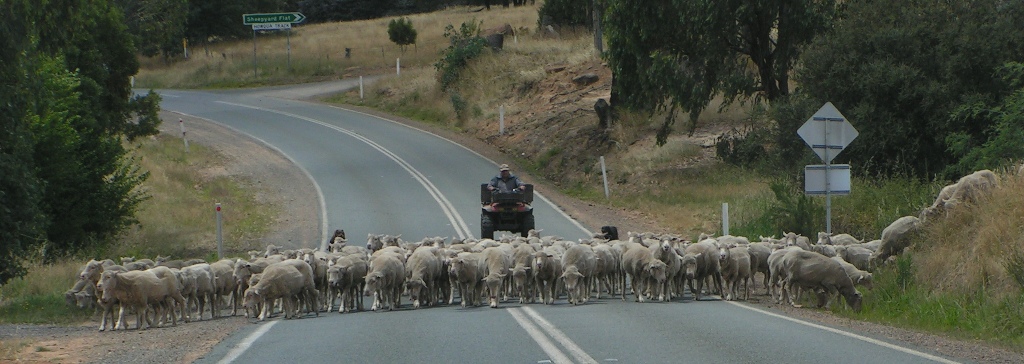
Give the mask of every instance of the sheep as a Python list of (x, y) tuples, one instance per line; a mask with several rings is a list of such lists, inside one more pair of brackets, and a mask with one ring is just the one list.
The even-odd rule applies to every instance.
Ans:
[(872, 254), (871, 261), (877, 266), (891, 256), (900, 254), (905, 249), (910, 246), (912, 239), (920, 229), (922, 224), (919, 218), (912, 216), (905, 216), (896, 220), (883, 230), (881, 236), (881, 241), (879, 249)]
[[(328, 269), (328, 277), (330, 289), (339, 291), (341, 300), (338, 312), (343, 313), (351, 312), (353, 308), (358, 311), (363, 311), (364, 307), (363, 300), (362, 291), (365, 287), (365, 283), (364, 279), (368, 270), (368, 264), (359, 256), (347, 256), (338, 258), (334, 265)], [(329, 306), (333, 308), (333, 299), (335, 295), (329, 293)]]
[(601, 299), (602, 286), (608, 291), (609, 295), (614, 296), (619, 278), (619, 273), (621, 269), (621, 254), (616, 254), (611, 245), (602, 243), (593, 246), (597, 265), (595, 269), (595, 287), (597, 291), (597, 299)]
[(587, 302), (590, 295), (596, 264), (596, 256), (592, 248), (586, 245), (578, 244), (570, 247), (562, 257), (561, 263), (563, 271), (561, 278), (564, 282), (568, 297), (569, 303), (576, 305)]
[(438, 288), (437, 281), (441, 273), (441, 262), (431, 249), (418, 249), (413, 252), (408, 259), (406, 266), (406, 285), (414, 308), (418, 308), (424, 303), (428, 306), (434, 305), (437, 301), (437, 292)]
[(295, 297), (315, 289), (313, 285), (312, 269), (308, 268), (307, 272), (302, 272), (297, 265), (280, 262), (266, 267), (263, 271), (260, 281), (255, 285), (248, 288), (244, 293), (243, 306), (247, 311), (256, 311), (257, 305), (262, 305), (257, 321), (265, 321), (270, 315), (273, 300), (283, 298), (283, 311), (286, 319), (294, 318), (297, 304)]
[(365, 277), (364, 296), (374, 295), (374, 301), (371, 306), (371, 310), (376, 311), (382, 308), (386, 305), (389, 311), (397, 309), (401, 303), (401, 295), (403, 288), (403, 283), (406, 275), (404, 263), (399, 258), (392, 254), (383, 254), (373, 258), (369, 263), (368, 273)]
[(873, 286), (873, 274), (857, 268), (857, 267), (838, 256), (830, 258), (839, 263), (850, 278), (855, 286), (862, 286), (870, 290)]
[(872, 271), (871, 260), (871, 255), (873, 251), (867, 248), (860, 246), (848, 246), (843, 249), (837, 250), (837, 254), (836, 256), (853, 265), (860, 270), (868, 271)]
[(268, 245), (263, 255), (264, 258), (268, 258), (273, 255), (276, 255), (281, 253), (281, 247), (276, 246), (272, 244), (268, 244)]
[(225, 296), (230, 296), (230, 304), (232, 308), (231, 316), (236, 315), (240, 302), (239, 298), (241, 296), (237, 290), (238, 285), (233, 275), (235, 260), (223, 259), (210, 264), (211, 270), (214, 276), (214, 283), (216, 288), (215, 299), (216, 304), (210, 306), (215, 310), (211, 313), (214, 318), (221, 316), (221, 310), (219, 305)]
[(808, 238), (793, 232), (788, 232), (783, 234), (782, 243), (785, 246), (798, 246), (805, 250), (811, 250)]
[(849, 234), (843, 234), (833, 235), (823, 232), (819, 232), (819, 237), (817, 245), (849, 245), (858, 244), (863, 242), (862, 240), (858, 240)]
[(163, 266), (165, 267), (179, 269), (185, 266), (184, 261), (180, 260), (170, 260), (170, 256), (157, 256), (156, 261), (156, 266)]
[(541, 301), (545, 304), (553, 304), (558, 295), (558, 279), (562, 276), (563, 272), (561, 261), (562, 254), (557, 250), (550, 247), (536, 253), (535, 252), (533, 265), (532, 269), (535, 285), (540, 294)]
[(755, 274), (760, 272), (763, 276), (763, 284), (767, 292), (769, 288), (769, 283), (770, 271), (768, 263), (768, 258), (772, 252), (772, 247), (768, 243), (758, 242), (756, 243), (752, 243), (747, 246), (748, 252), (750, 256), (751, 272), (751, 280), (753, 280)]
[[(179, 269), (174, 269), (164, 266), (157, 266), (146, 270), (153, 272), (159, 278), (169, 277), (173, 278), (177, 285), (176, 287), (179, 293), (179, 294), (184, 293), (186, 288), (193, 292), (188, 295), (194, 295), (194, 279), (182, 275)], [(173, 315), (176, 307), (181, 314), (181, 319), (187, 322), (191, 318), (188, 314), (186, 301), (176, 302), (176, 304), (169, 307), (170, 314)], [(164, 313), (161, 317), (160, 322), (161, 326), (166, 320), (166, 316), (167, 312), (162, 312)]]
[(744, 286), (744, 300), (749, 300), (749, 286), (748, 282), (750, 278), (751, 272), (750, 254), (745, 246), (737, 246), (733, 243), (722, 244), (719, 248), (719, 260), (723, 282), (726, 286), (728, 292), (725, 296), (725, 300), (736, 300), (738, 295), (738, 286), (742, 282)]
[[(704, 282), (706, 278), (710, 278), (715, 288), (718, 292), (722, 292), (722, 278), (718, 255), (718, 249), (714, 239), (706, 239), (689, 246), (683, 251), (687, 254), (693, 254), (697, 261), (696, 270), (692, 278), (687, 278), (692, 292), (695, 296), (694, 300), (699, 301)], [(709, 291), (712, 289), (709, 285)]]
[(511, 270), (513, 285), (513, 291), (518, 295), (520, 303), (535, 302), (536, 295), (534, 282), (532, 274), (532, 269), (534, 257), (536, 250), (531, 244), (521, 244), (513, 249), (513, 266)]
[(210, 305), (211, 318), (217, 317), (214, 313), (218, 311), (216, 298), (217, 294), (217, 288), (214, 273), (210, 264), (204, 263), (187, 266), (182, 268), (182, 272), (186, 272), (194, 276), (195, 284), (195, 301), (198, 311), (198, 320), (202, 320), (203, 312), (207, 301)]
[(919, 214), (919, 218), (923, 220), (934, 217), (959, 205), (965, 203), (971, 204), (976, 202), (990, 191), (999, 185), (999, 177), (993, 172), (989, 170), (980, 170), (968, 175), (962, 177), (955, 183), (944, 187), (940, 192), (936, 199), (931, 206), (927, 207)]
[[(311, 249), (307, 249), (302, 252), (301, 259), (311, 266), (313, 271), (315, 286), (316, 284), (317, 291), (327, 293), (328, 283), (327, 271), (328, 267), (327, 260), (328, 257), (326, 253), (319, 251), (314, 251)], [(327, 305), (327, 297), (326, 294), (321, 296), (321, 302), (319, 302), (322, 308)]]
[(502, 295), (502, 302), (507, 301), (507, 296), (504, 289), (507, 285), (507, 280), (510, 279), (509, 272), (513, 259), (512, 251), (509, 251), (510, 245), (505, 245), (498, 247), (491, 247), (487, 248), (482, 252), (486, 269), (485, 275), (482, 281), (487, 292), (490, 307), (494, 308), (498, 307), (499, 295)]
[(859, 312), (861, 308), (861, 295), (855, 288), (853, 282), (838, 262), (813, 252), (801, 251), (790, 251), (785, 254), (782, 259), (784, 278), (783, 294), (787, 296), (790, 304), (794, 307), (799, 307), (786, 292), (794, 287), (802, 287), (819, 293), (818, 298), (818, 307), (827, 307), (833, 293), (839, 293), (853, 310)]
[(461, 298), (461, 304), (464, 308), (470, 306), (474, 307), (478, 305), (483, 283), (483, 279), (487, 270), (483, 253), (461, 253), (450, 260), (449, 275), (452, 280), (452, 289), (458, 288)]
[[(666, 267), (665, 263), (655, 258), (651, 250), (647, 249), (634, 248), (624, 251), (622, 258), (622, 264), (625, 274), (629, 276), (636, 302), (644, 302), (646, 289), (652, 285), (656, 287), (664, 282), (665, 278), (664, 273)], [(623, 292), (623, 300), (625, 300), (625, 292)]]
[[(108, 303), (115, 299), (122, 304), (115, 329), (126, 329), (124, 318), (127, 306), (134, 308), (136, 313), (136, 328), (140, 330), (144, 329), (142, 320), (145, 317), (149, 325), (153, 325), (147, 314), (151, 304), (158, 304), (170, 298), (180, 305), (184, 305), (184, 299), (178, 290), (178, 283), (174, 276), (168, 276), (158, 277), (154, 271), (147, 270), (143, 271), (105, 271), (101, 276), (97, 289), (102, 292), (102, 300)], [(173, 326), (177, 324), (175, 316), (171, 314)]]
[(782, 258), (790, 251), (802, 249), (797, 246), (787, 246), (787, 247), (773, 251), (768, 258), (768, 262), (770, 273), (769, 295), (773, 297), (777, 303), (781, 303), (782, 297), (780, 288), (784, 274), (784, 267)]

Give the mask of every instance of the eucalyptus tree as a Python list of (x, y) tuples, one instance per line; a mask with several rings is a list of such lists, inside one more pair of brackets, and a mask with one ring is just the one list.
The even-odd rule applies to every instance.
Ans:
[(829, 29), (842, 2), (834, 0), (675, 0), (657, 1), (635, 0), (608, 0), (604, 25), (608, 43), (606, 55), (614, 77), (611, 104), (648, 112), (668, 111), (657, 136), (658, 145), (665, 143), (675, 121), (677, 109), (689, 114), (689, 132), (693, 132), (697, 125), (699, 116), (716, 96), (724, 99), (723, 107), (739, 100), (774, 101), (790, 93), (790, 72), (798, 60), (802, 49), (817, 35)]

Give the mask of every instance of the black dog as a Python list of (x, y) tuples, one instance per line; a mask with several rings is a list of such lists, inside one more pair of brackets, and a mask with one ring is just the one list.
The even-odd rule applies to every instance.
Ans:
[(601, 233), (604, 234), (605, 239), (610, 240), (618, 240), (619, 238), (617, 227), (613, 226), (602, 226), (601, 229)]

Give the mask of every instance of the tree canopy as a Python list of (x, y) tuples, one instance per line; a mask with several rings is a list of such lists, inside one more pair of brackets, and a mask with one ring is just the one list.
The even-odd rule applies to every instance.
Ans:
[(104, 1), (36, 0), (0, 0), (0, 5), (11, 17), (3, 23), (4, 36), (0, 48), (0, 72), (4, 80), (0, 94), (0, 236), (0, 283), (24, 273), (23, 260), (27, 252), (38, 252), (41, 258), (48, 261), (104, 241), (133, 222), (134, 211), (144, 197), (136, 188), (146, 177), (131, 160), (122, 144), (123, 138), (155, 134), (158, 121), (156, 117), (158, 100), (151, 96), (133, 97), (128, 78), (138, 71), (135, 49), (119, 9)]
[(828, 29), (838, 9), (837, 0), (793, 0), (663, 1), (617, 0), (608, 2), (604, 23), (609, 47), (606, 55), (614, 77), (612, 103), (647, 112), (668, 111), (657, 137), (658, 144), (664, 144), (675, 120), (675, 111), (679, 109), (689, 114), (691, 132), (695, 129), (699, 115), (716, 96), (724, 97), (723, 107), (735, 101), (753, 97), (770, 101), (789, 94), (789, 75), (803, 48), (817, 35)]

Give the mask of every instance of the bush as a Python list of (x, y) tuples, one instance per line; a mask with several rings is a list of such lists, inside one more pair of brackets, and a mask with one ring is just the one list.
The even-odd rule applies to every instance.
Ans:
[(407, 18), (398, 18), (390, 21), (388, 25), (388, 34), (390, 40), (400, 46), (401, 51), (404, 52), (409, 44), (416, 44), (417, 32), (413, 27), (410, 20)]
[(482, 23), (474, 20), (468, 23), (462, 23), (458, 31), (450, 24), (445, 27), (444, 37), (449, 39), (450, 46), (441, 52), (441, 59), (434, 65), (439, 74), (441, 87), (445, 92), (457, 81), (462, 70), (466, 68), (470, 60), (480, 55), (486, 46), (486, 40), (479, 34)]

